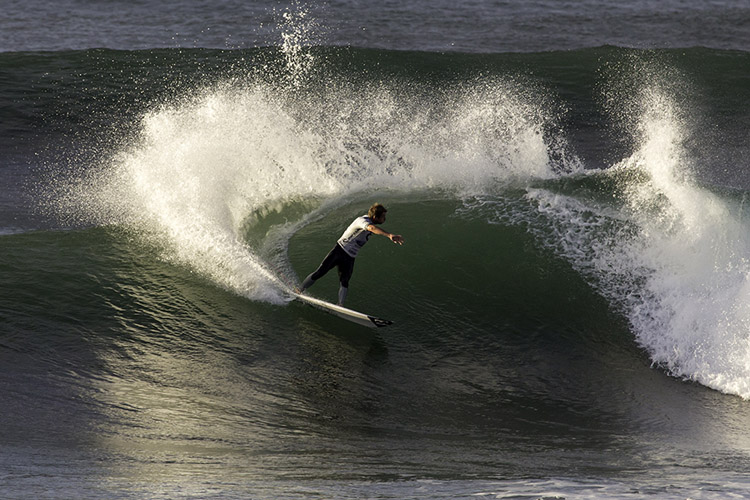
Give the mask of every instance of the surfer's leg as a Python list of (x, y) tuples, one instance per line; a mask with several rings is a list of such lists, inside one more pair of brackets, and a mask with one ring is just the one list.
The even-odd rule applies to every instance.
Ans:
[(336, 249), (341, 249), (337, 243), (332, 250), (328, 254), (321, 263), (319, 267), (312, 273), (306, 277), (301, 286), (299, 292), (301, 293), (314, 284), (314, 282), (323, 276), (336, 266), (339, 259), (339, 251)]
[(301, 293), (314, 284), (315, 280), (312, 276), (313, 276), (314, 273), (309, 274), (302, 283), (299, 289), (299, 293)]
[(338, 294), (338, 305), (343, 306), (343, 304), (346, 298), (348, 290), (348, 288), (343, 286), (340, 286)]
[(339, 299), (338, 304), (342, 306), (348, 292), (349, 281), (353, 273), (355, 259), (347, 255), (346, 258), (343, 258), (339, 261), (338, 266), (340, 285), (339, 294)]

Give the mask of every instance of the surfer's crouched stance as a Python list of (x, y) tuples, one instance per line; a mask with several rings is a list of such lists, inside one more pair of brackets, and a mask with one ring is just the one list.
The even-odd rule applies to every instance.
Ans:
[(338, 267), (340, 286), (338, 296), (338, 304), (342, 306), (348, 292), (349, 282), (353, 272), (355, 259), (360, 249), (368, 240), (372, 233), (388, 237), (393, 242), (402, 246), (404, 242), (403, 236), (390, 233), (379, 228), (376, 226), (385, 222), (387, 209), (381, 204), (375, 203), (370, 208), (367, 215), (360, 216), (351, 223), (317, 269), (304, 279), (299, 292), (302, 293), (334, 267)]

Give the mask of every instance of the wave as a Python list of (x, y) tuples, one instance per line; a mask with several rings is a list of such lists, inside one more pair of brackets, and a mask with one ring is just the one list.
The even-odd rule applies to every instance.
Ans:
[(746, 304), (750, 281), (748, 221), (744, 215), (745, 192), (733, 195), (712, 191), (696, 182), (683, 146), (688, 125), (662, 87), (643, 88), (634, 134), (638, 147), (633, 154), (609, 169), (582, 172), (580, 178), (560, 180), (549, 187), (530, 187), (523, 196), (528, 206), (510, 211), (506, 201), (479, 199), (467, 205), (466, 212), (483, 214), (491, 223), (525, 224), (541, 243), (572, 264), (605, 297), (627, 316), (638, 343), (649, 353), (653, 363), (675, 375), (727, 393), (750, 397), (750, 352), (747, 341), (750, 310)]
[[(563, 53), (480, 55), (413, 53), (357, 49), (305, 48), (293, 44), (287, 47), (236, 51), (160, 51), (64, 53), (52, 56), (90, 62), (92, 55), (112, 59), (115, 72), (137, 61), (169, 60), (167, 67), (189, 76), (167, 90), (157, 89), (169, 73), (151, 66), (156, 73), (126, 87), (128, 96), (145, 94), (125, 105), (106, 87), (91, 97), (95, 105), (74, 104), (71, 121), (120, 112), (105, 129), (109, 137), (88, 150), (79, 144), (66, 169), (55, 168), (38, 199), (67, 224), (122, 225), (157, 249), (164, 259), (184, 266), (235, 294), (262, 302), (285, 303), (279, 274), (295, 278), (288, 256), (290, 238), (310, 223), (326, 217), (337, 208), (384, 196), (402, 201), (418, 198), (462, 201), (457, 215), (528, 228), (541, 244), (566, 261), (628, 319), (636, 339), (655, 363), (673, 374), (725, 392), (750, 397), (746, 324), (747, 250), (741, 202), (702, 186), (701, 175), (721, 183), (722, 176), (702, 163), (715, 152), (716, 135), (698, 136), (695, 130), (721, 113), (735, 125), (745, 119), (723, 99), (739, 86), (737, 77), (748, 64), (746, 53), (692, 49), (685, 51), (636, 51), (608, 47)], [(707, 60), (713, 69), (722, 68), (724, 82), (712, 100), (699, 91), (692, 70)], [(217, 74), (206, 75), (204, 69), (231, 61)], [(619, 133), (606, 149), (598, 143)]]

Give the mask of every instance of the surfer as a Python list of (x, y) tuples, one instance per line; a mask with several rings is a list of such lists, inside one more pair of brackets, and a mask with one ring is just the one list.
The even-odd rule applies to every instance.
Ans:
[(338, 296), (338, 304), (342, 306), (347, 294), (349, 282), (353, 272), (355, 259), (360, 249), (368, 240), (373, 233), (387, 237), (393, 242), (399, 245), (403, 245), (405, 239), (400, 235), (390, 233), (376, 226), (385, 223), (387, 209), (381, 203), (375, 203), (370, 208), (367, 215), (360, 216), (351, 223), (317, 269), (305, 278), (299, 290), (301, 294), (334, 267), (338, 267), (340, 286)]

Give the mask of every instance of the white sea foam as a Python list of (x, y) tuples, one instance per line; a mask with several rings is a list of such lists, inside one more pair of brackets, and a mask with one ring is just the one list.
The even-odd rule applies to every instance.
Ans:
[(643, 287), (653, 302), (639, 303), (630, 299), (630, 317), (639, 340), (651, 353), (654, 360), (678, 375), (695, 380), (713, 388), (750, 398), (750, 305), (748, 294), (750, 290), (750, 241), (747, 236), (749, 229), (736, 207), (712, 193), (697, 186), (681, 167), (688, 162), (681, 147), (683, 130), (668, 100), (655, 91), (651, 96), (641, 121), (642, 138), (639, 150), (624, 162), (621, 168), (643, 168), (649, 175), (648, 182), (633, 187), (629, 194), (629, 206), (639, 227), (641, 253), (636, 263), (653, 271)]
[(589, 174), (622, 180), (621, 205), (596, 202), (546, 189), (529, 189), (527, 197), (536, 211), (522, 215), (527, 220), (542, 216), (543, 223), (531, 227), (542, 240), (579, 269), (612, 302), (620, 305), (629, 319), (638, 343), (648, 351), (654, 363), (674, 374), (724, 392), (750, 398), (750, 245), (748, 222), (742, 218), (740, 207), (699, 186), (692, 178), (683, 146), (687, 125), (676, 110), (674, 101), (657, 87), (647, 87), (640, 96), (640, 112), (635, 128), (638, 147), (633, 154), (606, 172), (593, 172)]

